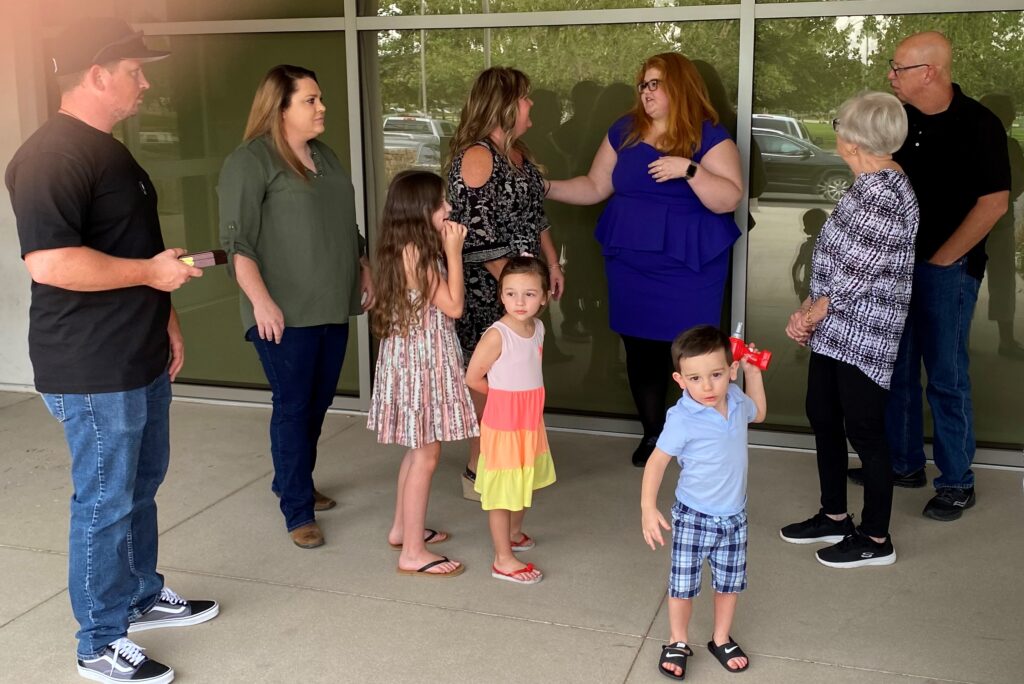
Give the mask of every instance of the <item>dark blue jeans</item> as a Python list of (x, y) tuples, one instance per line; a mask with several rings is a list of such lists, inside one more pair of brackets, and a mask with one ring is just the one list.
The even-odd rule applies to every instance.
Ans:
[(111, 642), (126, 635), (129, 622), (154, 605), (163, 586), (163, 577), (156, 571), (158, 543), (157, 510), (154, 497), (166, 473), (169, 460), (169, 409), (171, 397), (170, 380), (165, 372), (148, 386), (128, 391), (91, 394), (42, 394), (49, 412), (62, 424), (71, 454), (71, 474), (74, 490), (70, 505), (69, 548), (69, 593), (74, 615), (79, 624), (77, 653), (80, 659), (90, 659)]
[(272, 391), (273, 410), (270, 425), (271, 452), (275, 471), (272, 489), (280, 495), (280, 507), (290, 531), (314, 521), (312, 473), (317, 459), (317, 445), (325, 415), (334, 398), (348, 340), (348, 324), (332, 324), (308, 327), (287, 327), (279, 344), (260, 339), (255, 326), (247, 331), (246, 338), (254, 344)]
[(921, 261), (915, 265), (912, 299), (893, 374), (886, 418), (886, 427), (894, 473), (906, 475), (925, 466), (921, 373), (922, 359), (928, 380), (926, 394), (934, 420), (933, 458), (941, 474), (934, 482), (935, 487), (969, 488), (974, 486), (974, 476), (971, 466), (975, 451), (975, 442), (970, 380), (968, 374), (968, 338), (981, 281), (966, 272), (966, 258), (944, 268)]

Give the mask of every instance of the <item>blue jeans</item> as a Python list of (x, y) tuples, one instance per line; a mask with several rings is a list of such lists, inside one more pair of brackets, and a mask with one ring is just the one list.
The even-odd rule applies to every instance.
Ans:
[(273, 409), (270, 426), (271, 453), (275, 472), (272, 489), (280, 495), (280, 505), (288, 532), (315, 521), (312, 473), (317, 459), (317, 445), (325, 415), (334, 398), (348, 340), (348, 324), (331, 324), (309, 327), (287, 327), (279, 344), (260, 339), (255, 326), (247, 331), (246, 338), (254, 344), (272, 391)]
[(923, 411), (921, 396), (921, 364), (923, 360), (928, 379), (926, 394), (934, 420), (933, 457), (941, 475), (934, 480), (935, 487), (969, 488), (974, 486), (974, 476), (971, 466), (975, 452), (975, 441), (970, 380), (968, 374), (968, 338), (981, 281), (967, 274), (965, 258), (952, 265), (942, 267), (919, 261), (915, 266), (912, 299), (893, 374), (886, 416), (886, 427), (894, 473), (901, 475), (924, 468)]
[(69, 565), (69, 593), (75, 617), (79, 624), (77, 657), (84, 659), (95, 656), (109, 643), (126, 635), (128, 624), (156, 603), (164, 581), (156, 569), (158, 545), (157, 510), (154, 497), (166, 473), (169, 460), (169, 409), (172, 393), (166, 372), (148, 386), (128, 391), (91, 394), (45, 394), (41, 395), (51, 414), (62, 424), (71, 454), (71, 473), (74, 491), (70, 504)]

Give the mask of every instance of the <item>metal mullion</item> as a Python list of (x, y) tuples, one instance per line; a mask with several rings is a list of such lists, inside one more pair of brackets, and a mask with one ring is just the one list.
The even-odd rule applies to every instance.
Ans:
[(263, 33), (296, 32), (320, 32), (343, 31), (350, 22), (346, 17), (325, 17), (321, 18), (236, 20), (212, 21), (191, 21), (169, 22), (135, 23), (134, 28), (142, 30), (148, 35), (191, 35), (214, 34)]
[(759, 3), (755, 5), (755, 19), (769, 19), (788, 18), (792, 19), (834, 16), (863, 16), (917, 14), (933, 14), (1024, 10), (1024, 2), (1020, 0), (949, 0), (939, 3), (934, 0), (842, 0), (830, 2)]
[[(348, 113), (351, 180), (357, 197), (356, 207), (357, 223), (361, 228), (364, 238), (369, 238), (366, 220), (365, 193), (366, 182), (363, 164), (363, 154), (360, 85), (361, 65), (359, 51), (359, 35), (355, 27), (357, 19), (356, 0), (344, 0), (344, 29), (346, 64), (346, 78)], [(358, 408), (365, 411), (369, 409), (371, 392), (370, 348), (372, 343), (369, 332), (368, 313), (356, 318), (358, 361), (359, 395), (356, 401)], [(338, 408), (353, 401), (347, 397), (335, 397), (333, 407)]]
[[(755, 0), (742, 0), (740, 22), (737, 98), (737, 126), (736, 135), (739, 145), (743, 178), (750, 183), (751, 153), (751, 137), (750, 133), (752, 116), (754, 65), (755, 51)], [(736, 224), (743, 226), (741, 236), (733, 248), (732, 298), (731, 305), (731, 329), (735, 330), (738, 323), (745, 321), (747, 293), (747, 285), (750, 203), (749, 192), (744, 192), (736, 214)]]
[(448, 15), (432, 15), (389, 17), (358, 17), (356, 27), (360, 31), (427, 29), (508, 28), (533, 26), (598, 25), (738, 19), (740, 15), (740, 5), (701, 6), (594, 10), (552, 11)]

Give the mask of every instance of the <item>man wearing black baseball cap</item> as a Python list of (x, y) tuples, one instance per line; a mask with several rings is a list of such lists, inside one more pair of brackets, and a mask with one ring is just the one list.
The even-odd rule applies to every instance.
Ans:
[(173, 669), (149, 658), (126, 636), (130, 631), (204, 623), (220, 610), (215, 601), (187, 601), (166, 587), (157, 569), (157, 515), (154, 497), (168, 467), (170, 384), (184, 363), (184, 342), (169, 293), (203, 272), (178, 260), (184, 249), (165, 249), (160, 230), (155, 189), (148, 175), (111, 132), (116, 123), (137, 113), (148, 85), (141, 64), (164, 58), (170, 53), (147, 49), (141, 34), (117, 19), (89, 19), (69, 27), (54, 43), (51, 65), (61, 92), (61, 109), (23, 144), (8, 166), (5, 178), (16, 216), (22, 256), (32, 278), (29, 348), (37, 388), (51, 413), (62, 424), (71, 454), (72, 495), (69, 546), (69, 595), (78, 624), (78, 673), (93, 681), (164, 683), (174, 679)]

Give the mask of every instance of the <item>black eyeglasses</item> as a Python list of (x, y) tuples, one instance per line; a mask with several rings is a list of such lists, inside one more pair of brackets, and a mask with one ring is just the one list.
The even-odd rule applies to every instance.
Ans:
[(644, 81), (640, 82), (637, 86), (638, 92), (642, 93), (646, 90), (649, 90), (650, 92), (654, 92), (658, 90), (660, 83), (660, 79), (650, 79), (652, 80)]
[(834, 118), (831, 122), (832, 127), (834, 131), (837, 131), (840, 122), (838, 118)]
[(918, 64), (906, 66), (897, 66), (895, 62), (891, 58), (888, 62), (891, 71), (894, 72), (897, 77), (901, 76), (901, 72), (912, 69), (931, 66), (930, 64)]

